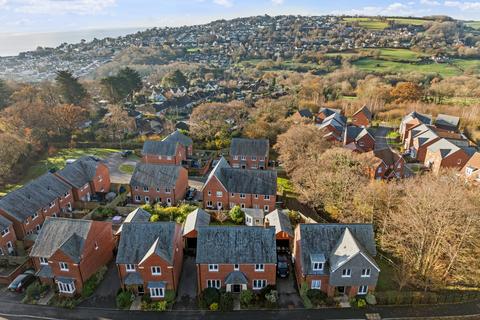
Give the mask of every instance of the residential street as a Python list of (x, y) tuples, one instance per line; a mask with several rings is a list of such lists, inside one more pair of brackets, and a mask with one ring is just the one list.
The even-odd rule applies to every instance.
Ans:
[(392, 131), (392, 128), (380, 126), (376, 129), (374, 137), (375, 139), (375, 149), (378, 150), (388, 148), (388, 144), (386, 138), (387, 134), (391, 131)]
[(46, 319), (50, 320), (63, 319), (100, 319), (104, 320), (111, 319), (139, 320), (144, 319), (181, 320), (202, 319), (231, 319), (235, 320), (256, 319), (269, 320), (316, 319), (365, 319), (365, 315), (371, 313), (379, 313), (383, 319), (400, 319), (404, 318), (470, 315), (477, 315), (480, 319), (480, 306), (478, 302), (474, 303), (428, 306), (418, 306), (378, 307), (366, 309), (336, 309), (338, 308), (311, 310), (298, 309), (292, 310), (263, 310), (241, 311), (226, 313), (202, 311), (174, 311), (162, 313), (154, 312), (137, 312), (108, 309), (80, 307), (72, 310), (43, 306), (19, 304), (14, 302), (0, 300), (0, 319)]

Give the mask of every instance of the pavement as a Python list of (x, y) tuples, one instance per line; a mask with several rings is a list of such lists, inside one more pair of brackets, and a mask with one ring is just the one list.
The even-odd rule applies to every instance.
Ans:
[(389, 146), (386, 138), (389, 132), (393, 130), (393, 128), (381, 126), (379, 126), (376, 130), (374, 135), (375, 141), (375, 150), (379, 150), (387, 148), (389, 148)]
[(301, 308), (303, 307), (303, 303), (301, 298), (298, 292), (294, 273), (290, 264), (290, 275), (286, 278), (277, 278), (276, 284), (279, 297), (278, 303), (280, 308), (289, 308), (287, 309)]
[(72, 310), (47, 306), (29, 305), (0, 300), (0, 319), (45, 319), (49, 320), (66, 319), (91, 319), (106, 320), (110, 319), (127, 320), (159, 319), (166, 320), (184, 320), (203, 319), (222, 320), (226, 319), (239, 320), (251, 319), (274, 320), (291, 320), (300, 319), (304, 320), (343, 319), (366, 319), (366, 314), (377, 313), (384, 319), (401, 319), (425, 317), (436, 319), (446, 316), (478, 315), (480, 319), (480, 306), (478, 301), (470, 303), (429, 306), (370, 307), (363, 309), (351, 308), (347, 309), (329, 308), (324, 309), (262, 310), (246, 310), (231, 312), (189, 311), (176, 310), (162, 313), (156, 312), (128, 311), (99, 308), (78, 307)]
[(195, 257), (185, 255), (183, 263), (182, 272), (178, 288), (176, 301), (173, 308), (175, 310), (193, 310), (197, 309), (197, 302), (196, 298), (197, 292), (197, 274), (195, 264)]
[(122, 164), (136, 166), (140, 159), (122, 158), (120, 151), (111, 155), (105, 159), (105, 163), (108, 167), (110, 172), (110, 178), (112, 183), (121, 184), (129, 184), (132, 174), (128, 173), (123, 173), (119, 168)]

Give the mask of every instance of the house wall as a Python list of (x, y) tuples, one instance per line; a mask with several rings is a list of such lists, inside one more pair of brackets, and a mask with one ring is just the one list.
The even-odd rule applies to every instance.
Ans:
[(352, 124), (356, 126), (363, 127), (368, 127), (370, 124), (370, 122), (363, 112), (361, 112), (352, 116)]
[(420, 162), (424, 162), (426, 157), (427, 150), (429, 146), (441, 139), (439, 136), (438, 138), (434, 139), (430, 142), (426, 143), (421, 146), (419, 146), (419, 141), (418, 139), (414, 139), (413, 143), (413, 147), (416, 151), (416, 156), (415, 158)]
[[(246, 166), (246, 169), (260, 169), (260, 167), (263, 167), (263, 169), (268, 169), (268, 157), (258, 157), (254, 160), (255, 159), (251, 156), (246, 156), (246, 160), (241, 160), (241, 155), (230, 155), (229, 157), (229, 161), (232, 167), (235, 168), (241, 168), (243, 164), (244, 165)], [(265, 161), (260, 161), (263, 159)]]
[(170, 158), (166, 156), (153, 155), (151, 154), (143, 155), (142, 160), (142, 162), (152, 164), (174, 165), (181, 165), (182, 161), (186, 160), (186, 155), (185, 148), (178, 145), (177, 146), (175, 156), (171, 156)]
[(94, 193), (108, 193), (110, 190), (111, 181), (110, 180), (109, 168), (104, 164), (99, 162), (95, 176), (92, 182), (91, 183), (92, 189)]
[[(331, 286), (354, 286), (358, 288), (363, 285), (372, 286), (376, 286), (378, 279), (379, 273), (372, 263), (366, 259), (363, 255), (358, 254), (351, 259), (335, 271), (330, 273), (330, 277), (329, 282)], [(361, 277), (362, 270), (367, 268), (371, 269), (371, 277)], [(351, 277), (342, 277), (342, 273), (344, 269), (351, 269)]]
[[(208, 201), (211, 201), (214, 207), (217, 208), (217, 202), (222, 203), (222, 208), (227, 209), (229, 208), (229, 199), (228, 192), (215, 176), (214, 176), (204, 185), (202, 193), (203, 201), (203, 207), (208, 209)], [(217, 197), (216, 192), (221, 190), (222, 194), (222, 197)]]
[(12, 225), (8, 226), (8, 234), (7, 234), (3, 236), (0, 235), (0, 247), (2, 250), (4, 255), (8, 255), (8, 248), (7, 243), (10, 242), (15, 250), (16, 242), (17, 238), (16, 237), (15, 231), (13, 227), (13, 223)]
[(466, 164), (469, 159), (469, 157), (467, 153), (461, 149), (447, 157), (442, 159), (440, 152), (432, 152), (427, 150), (426, 156), (424, 164), (427, 166), (432, 162), (431, 170), (436, 174), (438, 174), (442, 168), (455, 168), (460, 169)]
[[(207, 280), (221, 280), (221, 288), (226, 288), (225, 279), (230, 273), (234, 271), (234, 264), (219, 264), (219, 270), (211, 273), (208, 269), (208, 264), (197, 264), (197, 279), (198, 283), (197, 285), (198, 293), (201, 293), (207, 286)], [(276, 264), (265, 264), (263, 273), (255, 271), (255, 264), (239, 264), (239, 271), (245, 274), (248, 281), (247, 286), (248, 289), (252, 289), (253, 285), (253, 280), (266, 280), (268, 285), (276, 285)]]

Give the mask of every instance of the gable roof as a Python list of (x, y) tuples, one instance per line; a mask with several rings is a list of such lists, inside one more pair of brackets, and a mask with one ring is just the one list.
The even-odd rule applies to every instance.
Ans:
[(62, 178), (70, 184), (76, 188), (80, 188), (89, 182), (92, 181), (95, 176), (100, 160), (92, 156), (86, 156), (81, 158), (70, 164), (67, 164), (65, 168), (55, 173)]
[(373, 151), (375, 156), (376, 157), (380, 159), (388, 166), (394, 165), (396, 163), (403, 157), (397, 153), (390, 148), (386, 148), (382, 149)]
[(341, 114), (342, 110), (341, 109), (327, 108), (323, 107), (319, 110), (319, 114), (322, 114), (326, 116), (324, 117), (327, 117), (335, 113)]
[(353, 114), (352, 116), (354, 116), (360, 113), (363, 113), (369, 121), (370, 120), (372, 119), (372, 114), (368, 107), (365, 105), (362, 107)]
[(40, 232), (30, 253), (30, 257), (42, 257), (49, 258), (56, 252), (60, 250), (69, 257), (76, 263), (80, 262), (84, 247), (93, 222), (88, 220), (60, 218), (47, 218)]
[(120, 239), (116, 261), (117, 264), (138, 264), (151, 255), (155, 254), (159, 256), (172, 265), (175, 247), (175, 232), (177, 225), (175, 222), (137, 222), (124, 225)]
[(426, 124), (432, 124), (432, 116), (419, 113), (415, 111), (413, 111), (407, 115), (402, 119), (402, 123), (408, 122), (414, 119), (418, 119), (421, 123)]
[(28, 183), (19, 189), (13, 191), (0, 199), (0, 208), (10, 215), (19, 222), (23, 222), (28, 217), (46, 207), (52, 202), (71, 190), (71, 187), (65, 182), (51, 173), (47, 173)]
[(237, 138), (233, 138), (231, 142), (230, 151), (230, 155), (244, 155), (249, 156), (268, 157), (269, 149), (269, 139), (253, 139)]
[(286, 212), (287, 211), (276, 209), (270, 213), (265, 216), (265, 220), (268, 220), (269, 224), (275, 228), (276, 233), (283, 232), (287, 233), (289, 236), (293, 237), (294, 235), (290, 220)]
[(150, 141), (145, 141), (143, 146), (142, 153), (144, 155), (168, 156), (175, 156), (177, 148), (177, 142), (167, 141), (164, 140), (160, 141), (154, 141), (148, 140)]
[[(351, 249), (350, 246), (362, 247), (362, 252), (371, 256), (376, 256), (376, 250), (373, 227), (373, 224), (299, 224), (302, 268), (304, 274), (314, 274), (312, 267), (312, 263), (311, 259), (312, 255), (322, 255), (329, 258), (324, 270), (331, 268), (333, 261), (333, 266), (338, 266), (339, 258), (336, 253), (347, 252), (353, 252), (357, 249)], [(351, 236), (345, 235), (345, 231), (348, 227)], [(351, 237), (354, 239), (354, 243), (352, 243)], [(348, 247), (343, 249), (344, 245)]]
[(134, 210), (128, 214), (124, 221), (116, 233), (117, 235), (121, 233), (123, 229), (123, 224), (127, 223), (140, 222), (146, 222), (150, 221), (151, 215), (150, 213), (143, 209), (144, 208), (139, 207)]
[(363, 128), (355, 126), (347, 126), (344, 131), (343, 134), (347, 141), (349, 140), (353, 140), (357, 141), (365, 136), (370, 136), (374, 141), (374, 138), (366, 128)]
[(346, 124), (347, 119), (343, 116), (337, 113), (332, 114), (326, 118), (325, 118), (321, 124), (317, 125), (318, 128), (322, 129), (328, 126), (329, 125), (333, 126), (336, 130), (342, 132)]
[(7, 228), (8, 227), (13, 224), (11, 221), (4, 217), (0, 215), (0, 231), (1, 231)]
[(177, 181), (180, 175), (180, 170), (185, 170), (182, 166), (170, 165), (162, 165), (154, 164), (140, 163), (136, 165), (136, 166), (133, 174), (130, 181), (130, 185), (142, 187), (175, 187)]
[(443, 138), (428, 146), (427, 150), (431, 152), (439, 152), (442, 158), (446, 158), (448, 157), (459, 150), (460, 150), (460, 148), (451, 142), (446, 139)]
[(204, 226), (208, 226), (210, 222), (211, 217), (210, 216), (207, 212), (200, 208), (198, 208), (194, 210), (194, 211), (187, 215), (185, 222), (183, 231), (183, 235), (185, 235), (189, 233), (194, 230), (198, 230), (199, 227)]
[(441, 127), (445, 127), (453, 129), (457, 129), (460, 121), (459, 117), (443, 114), (438, 114), (436, 119), (435, 121), (435, 125)]
[(175, 130), (175, 131), (171, 133), (166, 137), (162, 140), (170, 143), (174, 144), (178, 143), (186, 147), (193, 145), (193, 140), (189, 137), (177, 130)]
[(198, 231), (196, 264), (206, 264), (210, 263), (217, 264), (228, 263), (226, 264), (259, 263), (273, 264), (276, 263), (276, 252), (275, 229), (271, 228), (244, 226), (210, 226), (206, 227), (200, 227)]

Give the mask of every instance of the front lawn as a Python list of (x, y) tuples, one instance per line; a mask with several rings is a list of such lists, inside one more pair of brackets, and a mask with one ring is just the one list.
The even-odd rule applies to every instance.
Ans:
[(128, 174), (133, 174), (134, 170), (135, 170), (135, 166), (128, 164), (123, 164), (119, 166), (119, 170), (123, 173)]

